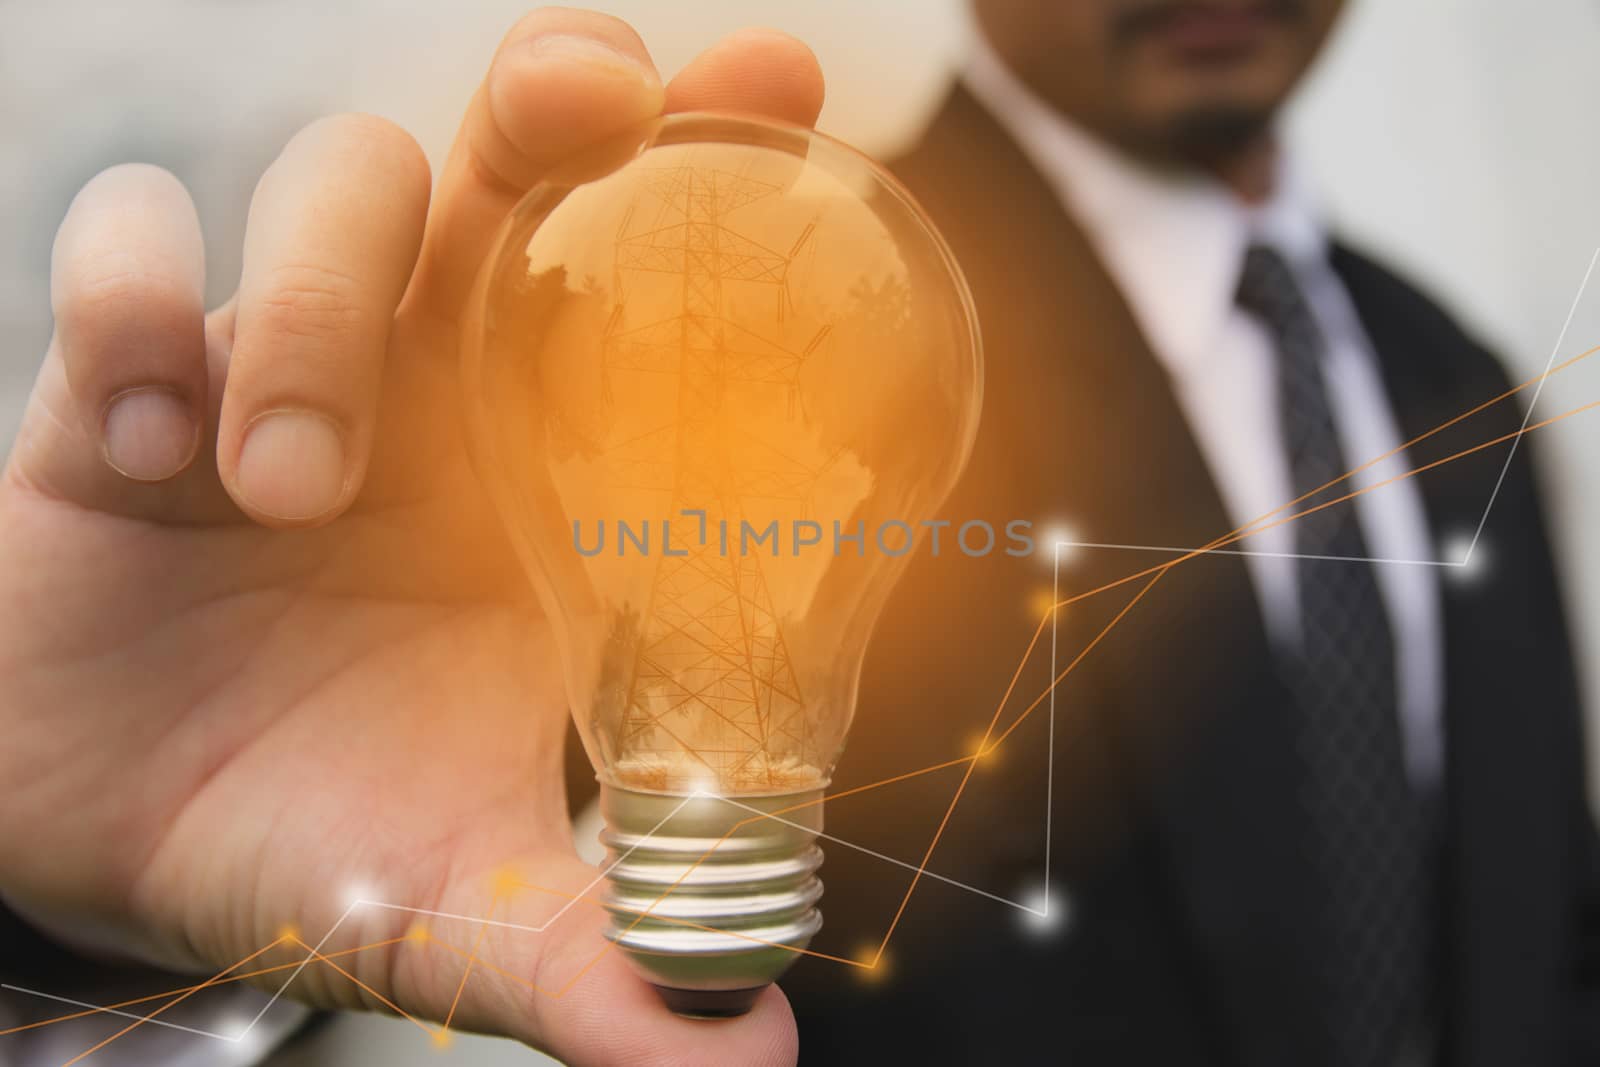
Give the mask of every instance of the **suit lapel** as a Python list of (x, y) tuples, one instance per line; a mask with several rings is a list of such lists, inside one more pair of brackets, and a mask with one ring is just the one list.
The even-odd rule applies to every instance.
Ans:
[[(1262, 1065), (1287, 1063), (1306, 1046), (1313, 999), (1306, 921), (1315, 887), (1298, 843), (1303, 839), (1298, 806), (1286, 699), (1274, 677), (1254, 591), (1240, 557), (1210, 554), (1169, 571), (1082, 663), (1095, 703), (1093, 733), (1115, 767), (1101, 802), (1121, 810), (1122, 839), (1109, 862), (1154, 864), (1174, 939), (1186, 949), (1183, 965), (1228, 1032), (1217, 1036), (1230, 1062)], [(948, 235), (974, 289), (985, 339), (987, 380), (984, 424), (962, 505), (1019, 508), (1024, 515), (1067, 518), (1084, 541), (1189, 547), (1202, 545), (1233, 529), (1165, 373), (1086, 238), (1024, 156), (974, 100), (958, 89), (902, 173)], [(1091, 589), (1171, 558), (1145, 552), (1083, 550), (1063, 573), (1068, 592)], [(1146, 583), (1141, 580), (1069, 609), (1058, 655), (1066, 663)]]

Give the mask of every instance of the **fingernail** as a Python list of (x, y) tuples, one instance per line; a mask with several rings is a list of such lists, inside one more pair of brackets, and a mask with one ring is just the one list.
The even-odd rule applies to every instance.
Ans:
[(142, 482), (160, 482), (179, 474), (192, 460), (199, 445), (199, 426), (186, 402), (174, 390), (156, 386), (129, 390), (114, 397), (107, 406), (102, 427), (102, 448), (106, 462), (125, 477)]
[(325, 416), (308, 411), (283, 410), (264, 413), (249, 423), (237, 468), (236, 489), (245, 504), (266, 516), (287, 521), (302, 521), (316, 518), (332, 510), (343, 497), (347, 480), (343, 438), (336, 424)]

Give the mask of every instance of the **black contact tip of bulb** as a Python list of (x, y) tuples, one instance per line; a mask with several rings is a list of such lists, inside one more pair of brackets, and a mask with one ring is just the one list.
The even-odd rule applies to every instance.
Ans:
[(765, 986), (726, 990), (701, 990), (670, 987), (657, 985), (656, 989), (669, 1009), (679, 1016), (702, 1019), (722, 1019), (738, 1017), (750, 1012)]

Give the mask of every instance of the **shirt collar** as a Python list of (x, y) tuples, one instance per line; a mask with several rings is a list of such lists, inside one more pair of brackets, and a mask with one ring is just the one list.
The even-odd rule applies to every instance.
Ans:
[(1326, 237), (1296, 168), (1284, 160), (1270, 201), (1258, 206), (1245, 205), (1217, 180), (1197, 173), (1162, 172), (1140, 163), (1082, 129), (1033, 93), (1006, 65), (977, 31), (964, 79), (968, 88), (1014, 139), (1085, 230), (1130, 305), (1135, 318), (1158, 357), (1174, 374), (1201, 370), (1208, 353), (1213, 352), (1233, 310), (1235, 289), (1247, 246), (1259, 242), (1274, 246), (1298, 270), (1326, 262)]

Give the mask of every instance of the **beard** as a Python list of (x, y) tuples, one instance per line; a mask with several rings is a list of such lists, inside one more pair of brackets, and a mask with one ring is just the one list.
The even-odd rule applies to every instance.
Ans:
[(1197, 106), (1173, 116), (1156, 133), (1155, 140), (1160, 141), (1160, 154), (1182, 161), (1210, 166), (1237, 157), (1259, 143), (1271, 130), (1275, 109), (1225, 104)]

